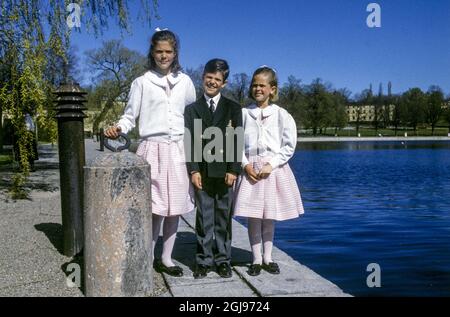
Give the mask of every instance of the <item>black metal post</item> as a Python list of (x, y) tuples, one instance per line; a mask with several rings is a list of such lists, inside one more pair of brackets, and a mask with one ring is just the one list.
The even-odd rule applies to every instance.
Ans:
[(100, 151), (104, 151), (104, 141), (105, 137), (104, 134), (104, 130), (102, 127), (100, 130)]
[(87, 93), (82, 91), (78, 83), (71, 82), (66, 84), (62, 84), (55, 94), (57, 96), (56, 117), (58, 124), (58, 143), (60, 174), (60, 184), (61, 198), (62, 220), (64, 240), (63, 241), (63, 251), (66, 256), (73, 256), (77, 254), (82, 250), (84, 241), (83, 234), (83, 197), (84, 185), (83, 168), (85, 164), (84, 125), (83, 121), (86, 116), (82, 111), (87, 109), (84, 105), (86, 100), (85, 95)]

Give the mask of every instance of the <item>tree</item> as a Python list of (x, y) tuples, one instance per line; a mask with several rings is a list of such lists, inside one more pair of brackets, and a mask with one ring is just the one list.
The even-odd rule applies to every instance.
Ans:
[(403, 121), (407, 122), (409, 126), (413, 128), (415, 135), (417, 135), (417, 127), (420, 123), (424, 122), (424, 112), (426, 105), (426, 95), (422, 92), (420, 88), (413, 88), (410, 89), (402, 95), (402, 104), (405, 108)]
[(394, 132), (396, 137), (397, 135), (399, 126), (402, 121), (402, 118), (405, 116), (402, 114), (403, 110), (402, 100), (401, 96), (392, 96), (389, 98), (390, 102), (388, 102), (389, 105), (392, 104), (394, 105), (393, 109), (392, 120), (392, 124), (394, 127)]
[(392, 121), (392, 117), (391, 110), (393, 111), (393, 107), (395, 107), (395, 105), (393, 105), (392, 88), (392, 84), (389, 80), (388, 85), (388, 92), (387, 96), (384, 96), (384, 106), (382, 110), (383, 125), (386, 129), (387, 128), (391, 125)]
[(356, 128), (356, 132), (358, 135), (362, 122), (363, 124), (363, 120), (362, 116), (363, 112), (363, 107), (367, 105), (371, 105), (373, 100), (372, 89), (371, 91), (372, 86), (371, 84), (369, 89), (365, 89), (359, 94), (355, 96), (356, 104), (355, 102), (356, 108), (356, 123), (355, 121)]
[(301, 85), (301, 80), (296, 78), (295, 76), (290, 75), (286, 83), (280, 88), (279, 92), (280, 104), (285, 107), (287, 111), (291, 114), (296, 122), (297, 126), (299, 127), (304, 125), (305, 101), (305, 94), (303, 89)]
[(248, 91), (250, 83), (250, 79), (248, 75), (244, 73), (233, 74), (233, 78), (232, 80), (229, 84), (227, 89), (229, 93), (231, 98), (235, 100), (243, 106), (247, 104), (248, 98)]
[(198, 98), (202, 96), (203, 90), (202, 85), (203, 87), (203, 73), (204, 65), (199, 65), (196, 69), (192, 68), (188, 68), (185, 70), (186, 74), (190, 77), (193, 82), (196, 92), (197, 99)]
[(322, 82), (320, 78), (314, 80), (307, 88), (306, 95), (305, 122), (306, 126), (313, 128), (313, 135), (316, 135), (318, 129), (324, 127), (329, 119), (329, 111), (333, 103), (331, 99), (326, 86)]
[(335, 127), (335, 135), (337, 133), (338, 128), (344, 128), (348, 120), (348, 116), (347, 113), (346, 108), (349, 103), (349, 97), (352, 93), (346, 89), (342, 89), (332, 92), (332, 99), (331, 126)]
[(443, 115), (443, 116), (448, 125), (448, 133), (450, 136), (450, 108), (448, 107), (444, 110)]
[[(1, 70), (8, 75), (1, 78), (0, 93), (0, 100), (1, 112), (6, 112), (12, 117), (12, 124), (18, 136), (20, 148), (25, 148), (30, 141), (26, 136), (25, 124), (23, 119), (25, 112), (33, 112), (37, 113), (41, 125), (55, 126), (53, 119), (46, 110), (52, 103), (52, 92), (56, 89), (53, 85), (57, 82), (57, 78), (65, 78), (69, 76), (68, 55), (71, 30), (66, 23), (66, 9), (67, 1), (59, 0), (48, 1), (34, 0), (1, 0), (0, 5), (0, 56)], [(81, 1), (81, 23), (97, 35), (102, 33), (108, 26), (108, 18), (113, 17), (121, 29), (129, 31), (128, 23), (129, 19), (129, 5), (127, 0), (119, 1), (105, 0), (100, 5), (94, 0)], [(21, 158), (23, 171), (14, 177), (14, 192), (18, 194), (29, 172), (27, 152)], [(145, 20), (149, 23), (156, 11), (157, 1), (153, 0), (153, 8), (143, 1), (143, 7), (138, 18)], [(53, 61), (50, 57), (58, 56), (66, 66), (59, 69), (53, 69), (58, 74), (52, 74), (50, 79), (47, 72)]]
[(440, 87), (436, 86), (431, 86), (428, 91), (426, 98), (427, 100), (425, 110), (425, 116), (427, 123), (431, 125), (432, 131), (433, 136), (436, 125), (440, 118), (443, 112), (443, 108), (442, 108), (444, 100), (444, 95)]
[(382, 121), (382, 117), (383, 105), (384, 101), (383, 100), (383, 94), (382, 83), (379, 84), (379, 89), (377, 97), (375, 98), (374, 99), (373, 108), (374, 106), (374, 115), (372, 123), (375, 129), (376, 133), (377, 134), (378, 134), (378, 130)]
[(100, 114), (93, 120), (93, 128), (94, 132), (98, 131), (99, 125), (103, 122), (109, 111), (114, 110), (115, 106), (117, 102), (124, 104), (126, 101), (132, 81), (137, 77), (143, 74), (145, 71), (146, 58), (138, 52), (130, 50), (123, 46), (122, 42), (117, 40), (103, 42), (102, 48), (91, 50), (86, 53), (89, 68), (95, 75), (95, 81), (99, 82), (94, 91), (94, 97), (90, 100), (90, 105), (94, 102), (98, 103), (100, 110)]

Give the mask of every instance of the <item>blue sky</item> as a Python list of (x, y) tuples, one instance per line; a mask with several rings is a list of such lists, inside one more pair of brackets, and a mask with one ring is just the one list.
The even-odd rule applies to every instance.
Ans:
[[(215, 57), (225, 58), (229, 61), (232, 74), (245, 72), (251, 75), (255, 68), (265, 63), (277, 69), (281, 84), (285, 82), (290, 74), (307, 83), (318, 77), (333, 84), (337, 88), (345, 87), (358, 94), (372, 83), (376, 93), (381, 82), (386, 93), (388, 80), (392, 82), (394, 94), (415, 87), (427, 90), (430, 85), (440, 85), (446, 94), (450, 93), (450, 0), (400, 0), (376, 1), (381, 6), (381, 28), (369, 28), (366, 24), (366, 18), (370, 13), (365, 10), (368, 4), (375, 1), (351, 0), (323, 0), (313, 1), (291, 0), (160, 0), (158, 12), (161, 19), (154, 19), (151, 26), (136, 20), (132, 25), (133, 35), (123, 34), (123, 42), (128, 48), (147, 54), (149, 40), (156, 26), (168, 28), (178, 34), (181, 40), (180, 61), (184, 67), (196, 67)], [(84, 50), (101, 47), (101, 40), (121, 39), (121, 33), (112, 19), (109, 28), (100, 39), (90, 35), (82, 25), (80, 33), (72, 33), (72, 42), (76, 47), (81, 58)], [(133, 18), (139, 9), (140, 1), (135, 1), (131, 8)]]

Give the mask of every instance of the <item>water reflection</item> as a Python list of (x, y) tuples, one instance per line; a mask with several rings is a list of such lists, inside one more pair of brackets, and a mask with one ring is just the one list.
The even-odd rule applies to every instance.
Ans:
[(377, 141), (379, 142), (369, 141), (347, 142), (348, 141), (336, 142), (299, 142), (297, 145), (297, 150), (370, 150), (387, 149), (392, 150), (397, 149), (401, 150), (402, 149), (450, 149), (450, 140), (446, 141)]

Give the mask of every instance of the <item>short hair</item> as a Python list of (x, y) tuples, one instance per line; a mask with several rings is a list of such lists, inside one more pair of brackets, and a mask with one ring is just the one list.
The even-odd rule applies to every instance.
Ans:
[(172, 32), (168, 30), (161, 30), (163, 31), (158, 31), (154, 33), (151, 39), (150, 43), (150, 47), (148, 55), (148, 68), (151, 70), (156, 70), (157, 66), (152, 54), (155, 47), (160, 41), (168, 41), (172, 46), (175, 54), (174, 59), (171, 66), (171, 72), (175, 73), (182, 70), (182, 68), (179, 62), (179, 55), (180, 45), (178, 37)]
[(252, 88), (254, 81), (254, 79), (257, 75), (262, 74), (268, 75), (269, 81), (269, 85), (276, 88), (274, 94), (270, 96), (270, 102), (274, 102), (278, 101), (279, 98), (278, 93), (279, 92), (278, 85), (278, 79), (275, 70), (267, 66), (262, 66), (255, 70), (253, 74), (248, 94), (248, 97), (254, 100), (252, 93)]
[(221, 72), (223, 77), (224, 82), (226, 81), (229, 75), (229, 66), (226, 60), (216, 58), (209, 61), (208, 61), (204, 67), (203, 76), (207, 73), (212, 73)]

